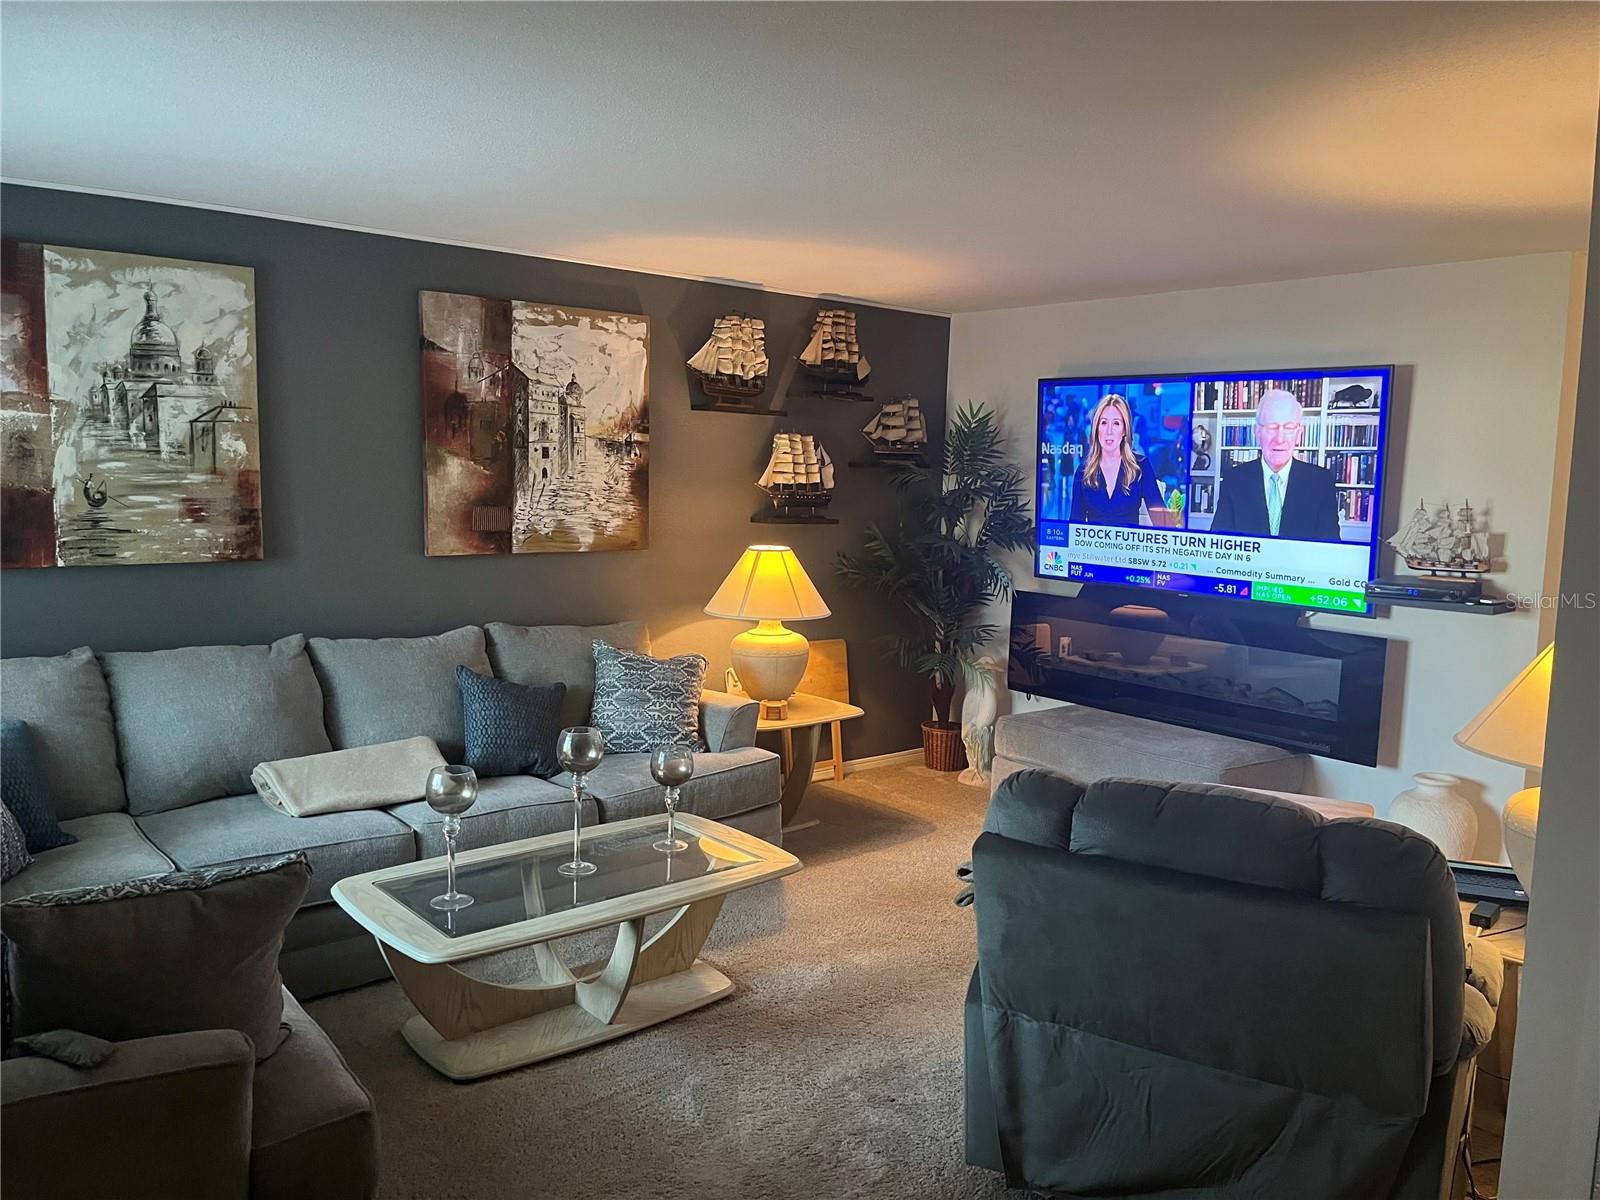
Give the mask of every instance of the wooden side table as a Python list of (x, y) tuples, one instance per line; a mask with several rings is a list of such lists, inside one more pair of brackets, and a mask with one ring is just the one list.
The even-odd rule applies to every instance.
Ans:
[[(1497, 1136), (1503, 1135), (1517, 1022), (1520, 976), (1525, 964), (1527, 908), (1505, 908), (1491, 927), (1481, 935), (1499, 949), (1505, 962), (1505, 978), (1493, 1036), (1480, 1053), (1472, 1119), (1473, 1125)], [(1466, 922), (1474, 903), (1461, 902), (1463, 928), (1469, 940), (1478, 932)]]
[(821, 727), (864, 716), (864, 710), (852, 704), (798, 692), (790, 698), (786, 717), (776, 719), (758, 718), (758, 732), (780, 731), (783, 739), (782, 766), (784, 779), (781, 801), (783, 831), (791, 832), (817, 825), (816, 821), (797, 822), (797, 812), (814, 769)]

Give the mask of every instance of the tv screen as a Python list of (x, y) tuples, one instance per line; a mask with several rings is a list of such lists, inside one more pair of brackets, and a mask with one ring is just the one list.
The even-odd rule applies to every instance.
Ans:
[(1385, 415), (1391, 398), (1392, 366), (1044, 379), (1039, 380), (1037, 506), (1039, 533), (1035, 572), (1041, 578), (1150, 587), (1262, 603), (1357, 614), (1370, 611), (1362, 586), (1374, 576), (1382, 499)]

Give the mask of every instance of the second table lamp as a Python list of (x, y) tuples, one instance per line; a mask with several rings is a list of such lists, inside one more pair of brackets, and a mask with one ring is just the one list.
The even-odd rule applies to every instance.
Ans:
[(757, 621), (756, 627), (738, 634), (731, 643), (731, 661), (746, 695), (760, 702), (764, 719), (780, 719), (786, 715), (788, 698), (794, 694), (806, 670), (810, 647), (804, 636), (785, 627), (783, 621), (821, 619), (831, 613), (790, 546), (758, 545), (748, 547), (703, 610), (713, 617)]

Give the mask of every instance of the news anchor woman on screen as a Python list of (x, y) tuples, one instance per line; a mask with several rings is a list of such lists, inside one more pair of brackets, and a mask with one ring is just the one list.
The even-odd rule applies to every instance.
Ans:
[(1290, 392), (1275, 389), (1265, 392), (1258, 404), (1255, 431), (1260, 453), (1257, 458), (1225, 469), (1221, 475), (1219, 496), (1209, 531), (1215, 532), (1321, 541), (1341, 541), (1338, 499), (1333, 473), (1324, 468), (1294, 458), (1305, 425), (1303, 408)]
[(1147, 458), (1132, 449), (1132, 416), (1126, 400), (1121, 395), (1108, 394), (1099, 401), (1090, 420), (1090, 447), (1074, 485), (1070, 520), (1077, 523), (1124, 526), (1139, 526), (1141, 509), (1147, 510), (1152, 526), (1175, 527), (1177, 517), (1167, 509)]

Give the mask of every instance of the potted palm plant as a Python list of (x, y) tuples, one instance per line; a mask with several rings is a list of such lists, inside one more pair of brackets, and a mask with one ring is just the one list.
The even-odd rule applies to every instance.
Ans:
[(1002, 431), (989, 408), (970, 403), (957, 412), (946, 433), (941, 463), (934, 467), (900, 466), (891, 477), (898, 493), (897, 517), (893, 526), (869, 526), (860, 551), (838, 555), (836, 572), (846, 583), (873, 591), (903, 608), (909, 620), (904, 632), (889, 636), (889, 653), (929, 682), (933, 719), (922, 724), (926, 766), (937, 771), (959, 770), (965, 764), (959, 724), (950, 719), (957, 680), (974, 680), (983, 647), (998, 636), (1001, 627), (980, 619), (986, 605), (1010, 595), (1011, 573), (993, 556), (996, 551), (1032, 550), (1036, 528), (1028, 511), (1023, 469), (1007, 459)]

